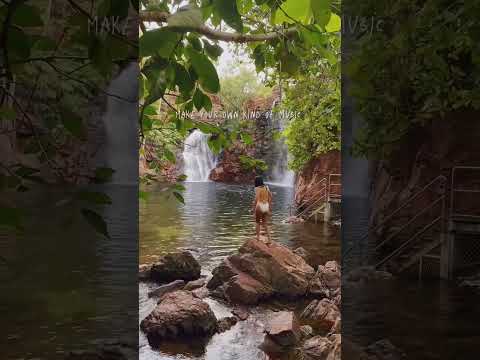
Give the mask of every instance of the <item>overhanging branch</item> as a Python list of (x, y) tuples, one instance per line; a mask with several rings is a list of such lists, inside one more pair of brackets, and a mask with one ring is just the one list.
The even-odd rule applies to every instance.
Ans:
[[(294, 35), (297, 31), (295, 27), (289, 28), (282, 32), (273, 32), (262, 34), (245, 34), (219, 31), (212, 29), (204, 25), (199, 26), (194, 26), (170, 27), (169, 29), (173, 31), (185, 33), (186, 32), (194, 32), (203, 35), (212, 40), (241, 43), (254, 42), (262, 42), (275, 39), (282, 37), (289, 37)], [(142, 22), (150, 22), (163, 23), (167, 22), (168, 18), (171, 14), (159, 11), (142, 11), (140, 14), (140, 18)]]

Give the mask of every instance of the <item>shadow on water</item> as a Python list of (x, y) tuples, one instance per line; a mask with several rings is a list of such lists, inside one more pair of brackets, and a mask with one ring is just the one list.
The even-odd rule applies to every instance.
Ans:
[[(150, 195), (147, 201), (140, 204), (140, 263), (148, 263), (154, 261), (159, 255), (180, 249), (186, 249), (192, 252), (202, 265), (202, 274), (209, 274), (225, 257), (234, 253), (247, 240), (255, 236), (255, 226), (251, 211), (253, 199), (253, 187), (244, 185), (228, 185), (211, 182), (186, 182), (185, 205), (179, 204), (175, 199), (166, 197), (161, 184), (149, 188)], [(275, 305), (252, 309), (252, 315), (245, 321), (240, 322), (227, 332), (213, 336), (205, 346), (187, 346), (180, 344), (163, 344), (161, 348), (155, 350), (150, 347), (144, 335), (140, 331), (140, 359), (145, 360), (199, 359), (210, 360), (244, 360), (267, 359), (265, 354), (258, 348), (263, 339), (263, 331), (266, 320), (275, 309)], [(339, 228), (324, 224), (281, 224), (288, 216), (294, 193), (293, 188), (269, 185), (274, 197), (272, 220), (273, 224), (273, 239), (293, 249), (299, 247), (305, 248), (310, 254), (309, 262), (315, 265), (322, 264), (329, 260), (340, 260)], [(154, 284), (140, 283), (140, 321), (154, 309), (155, 301), (147, 297), (147, 292), (153, 288)], [(206, 299), (217, 317), (231, 316), (230, 309), (222, 303), (211, 299)], [(295, 310), (303, 309), (305, 304), (298, 303), (289, 305)]]
[[(382, 339), (388, 339), (397, 347), (403, 350), (409, 359), (434, 360), (459, 360), (476, 358), (480, 336), (478, 330), (480, 291), (458, 286), (458, 282), (430, 281), (419, 282), (415, 280), (398, 278), (394, 280), (372, 281), (362, 285), (345, 282), (342, 285), (342, 336), (357, 344), (365, 346)], [(359, 198), (343, 198), (342, 244), (348, 244), (361, 240), (368, 228), (368, 200)], [(368, 253), (369, 244), (364, 240), (352, 256), (362, 256)], [(352, 262), (344, 259), (342, 272), (347, 273), (352, 267)], [(344, 360), (357, 360), (344, 356)]]
[(123, 341), (136, 345), (137, 328), (133, 326), (138, 318), (138, 302), (137, 281), (138, 264), (136, 239), (138, 231), (137, 212), (131, 205), (138, 197), (138, 187), (111, 186), (104, 189), (111, 197), (114, 205), (103, 213), (109, 224), (111, 239), (100, 238), (78, 215), (78, 210), (54, 205), (59, 201), (69, 198), (72, 189), (54, 189), (37, 194), (31, 193), (23, 200), (29, 207), (31, 219), (25, 227), (25, 233), (17, 235), (7, 234), (0, 238), (0, 253), (8, 260), (8, 266), (0, 266), (0, 311), (2, 315), (0, 342), (2, 359), (64, 359), (68, 351), (91, 348), (97, 343)]

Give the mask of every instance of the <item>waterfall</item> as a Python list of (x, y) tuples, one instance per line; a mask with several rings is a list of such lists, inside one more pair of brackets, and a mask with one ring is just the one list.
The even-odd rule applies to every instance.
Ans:
[(105, 140), (103, 148), (99, 153), (97, 158), (98, 166), (108, 166), (115, 170), (112, 181), (113, 184), (128, 185), (138, 185), (138, 114), (137, 89), (139, 69), (137, 63), (132, 63), (125, 68), (116, 78), (112, 80), (107, 90), (108, 93), (116, 95), (118, 97), (108, 96), (107, 101), (107, 108), (102, 120), (105, 128)]
[(184, 163), (184, 172), (187, 177), (187, 181), (208, 181), (211, 170), (216, 167), (216, 160), (214, 155), (208, 145), (208, 136), (199, 130), (195, 130), (186, 138), (184, 145), (183, 157)]
[[(293, 187), (295, 178), (294, 172), (288, 168), (288, 148), (283, 137), (281, 139), (274, 141), (271, 148), (270, 167), (270, 173), (267, 180), (271, 183), (282, 186)], [(280, 116), (275, 116), (272, 111), (272, 114), (268, 121), (271, 127), (277, 131), (283, 131), (286, 125), (283, 118)], [(272, 109), (276, 106), (277, 102), (276, 100), (272, 105)]]

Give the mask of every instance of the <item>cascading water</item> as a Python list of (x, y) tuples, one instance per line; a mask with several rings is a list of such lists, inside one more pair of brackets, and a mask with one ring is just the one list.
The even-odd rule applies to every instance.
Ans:
[(109, 94), (114, 94), (118, 97), (109, 96), (107, 102), (107, 108), (103, 118), (105, 133), (104, 147), (99, 151), (97, 158), (98, 166), (107, 166), (113, 168), (115, 172), (111, 183), (121, 185), (134, 185), (138, 184), (138, 118), (137, 86), (132, 86), (138, 82), (139, 68), (137, 63), (132, 63), (125, 68), (109, 85), (108, 90)]
[(208, 181), (211, 170), (215, 168), (216, 164), (216, 159), (208, 145), (208, 136), (199, 130), (195, 130), (186, 138), (184, 145), (183, 157), (184, 163), (184, 172), (187, 177), (187, 181)]
[[(271, 148), (271, 153), (270, 166), (271, 170), (268, 179), (272, 183), (283, 186), (293, 187), (295, 178), (294, 172), (288, 168), (288, 148), (283, 137), (281, 139), (274, 141)], [(280, 116), (272, 114), (271, 117), (268, 119), (271, 127), (277, 131), (283, 131), (285, 127), (284, 119)], [(276, 105), (276, 101), (272, 105), (273, 109)]]

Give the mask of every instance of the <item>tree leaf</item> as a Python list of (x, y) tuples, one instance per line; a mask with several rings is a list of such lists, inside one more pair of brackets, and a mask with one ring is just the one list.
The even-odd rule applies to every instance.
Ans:
[(310, 0), (288, 0), (281, 4), (281, 8), (277, 9), (274, 19), (274, 24), (280, 24), (285, 23), (294, 24), (295, 22), (299, 22), (303, 24), (308, 24), (310, 19), (312, 15), (311, 6)]
[(166, 28), (161, 28), (159, 29), (151, 30), (143, 34), (139, 41), (139, 47), (140, 57), (145, 57), (150, 56), (157, 55), (164, 58), (169, 58), (171, 55), (180, 38), (181, 35)]
[(223, 50), (219, 45), (215, 44), (212, 45), (211, 43), (206, 40), (203, 40), (205, 50), (209, 57), (215, 60), (219, 58), (222, 55), (223, 51)]
[(175, 63), (174, 67), (175, 69), (175, 82), (179, 89), (181, 94), (186, 98), (189, 98), (194, 88), (195, 84), (187, 70), (181, 64)]
[(324, 27), (329, 21), (331, 17), (331, 6), (332, 0), (311, 0), (311, 6), (314, 18), (316, 23), (321, 26)]
[(191, 61), (191, 62), (196, 74), (198, 75), (198, 80), (203, 89), (211, 93), (217, 93), (220, 89), (220, 84), (217, 72), (214, 66), (208, 58), (207, 56), (196, 51), (191, 48), (187, 48), (187, 55)]
[(110, 239), (110, 235), (109, 234), (107, 225), (103, 217), (96, 212), (89, 209), (83, 209), (82, 208), (81, 213), (86, 221), (93, 227), (96, 232)]
[(213, 4), (215, 9), (223, 20), (231, 27), (235, 30), (239, 32), (243, 32), (243, 23), (239, 12), (238, 12), (236, 0), (213, 0)]
[(173, 192), (173, 194), (177, 200), (183, 204), (185, 204), (185, 201), (183, 195), (178, 192), (174, 191), (176, 192)]
[(337, 14), (333, 13), (332, 12), (330, 19), (328, 23), (325, 27), (325, 30), (328, 32), (339, 32), (341, 29), (341, 19)]

